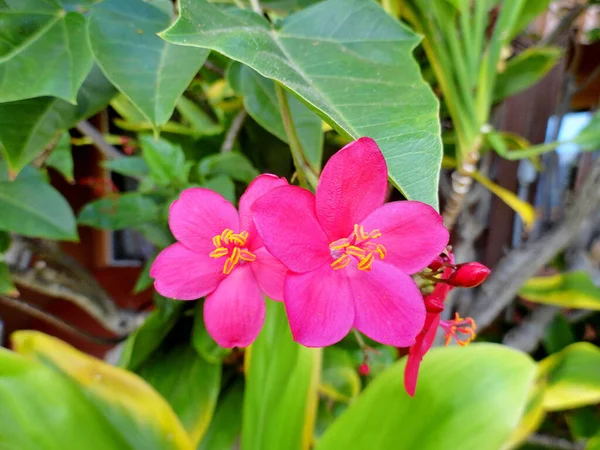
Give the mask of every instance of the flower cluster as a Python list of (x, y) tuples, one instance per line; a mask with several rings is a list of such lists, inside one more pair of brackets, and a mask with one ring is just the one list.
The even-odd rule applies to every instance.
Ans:
[[(160, 253), (150, 270), (157, 291), (165, 296), (181, 300), (192, 300), (205, 296), (204, 315), (207, 330), (222, 347), (247, 346), (257, 337), (264, 321), (265, 306), (262, 294), (284, 302), (293, 338), (307, 347), (321, 347), (337, 343), (354, 328), (377, 342), (398, 347), (411, 347), (407, 369), (407, 389), (412, 395), (420, 360), (431, 345), (438, 325), (454, 336), (468, 329), (468, 323), (458, 317), (453, 323), (440, 321), (444, 298), (453, 285), (473, 284), (472, 269), (455, 266), (451, 255), (439, 256), (447, 246), (449, 235), (439, 214), (430, 206), (417, 201), (384, 202), (387, 189), (387, 166), (382, 154), (373, 139), (361, 138), (336, 153), (325, 166), (315, 194), (272, 175), (261, 175), (252, 182), (239, 201), (239, 212), (220, 195), (203, 188), (186, 189), (171, 206), (168, 222), (177, 242)], [(428, 266), (432, 269), (425, 275), (436, 284), (433, 293), (423, 296), (412, 277)]]

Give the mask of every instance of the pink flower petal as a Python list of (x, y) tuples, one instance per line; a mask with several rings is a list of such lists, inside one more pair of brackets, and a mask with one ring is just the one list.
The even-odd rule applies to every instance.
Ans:
[(250, 234), (247, 240), (247, 245), (250, 249), (262, 247), (262, 239), (259, 237), (255, 227), (251, 211), (251, 207), (256, 200), (271, 190), (277, 187), (288, 185), (286, 178), (280, 178), (275, 175), (269, 174), (262, 174), (255, 178), (250, 184), (240, 199), (239, 206), (239, 213), (241, 229), (246, 231)]
[(227, 348), (248, 346), (256, 339), (263, 325), (266, 311), (265, 302), (249, 265), (245, 264), (236, 268), (222, 281), (214, 292), (207, 296), (204, 306), (204, 318), (207, 331), (220, 346)]
[(384, 202), (387, 186), (387, 169), (386, 162), (374, 140), (364, 137), (349, 144), (332, 156), (325, 166), (320, 178), (316, 193), (316, 211), (319, 220), (331, 241), (346, 237), (352, 232), (354, 224), (358, 224), (368, 215)]
[(230, 228), (235, 232), (239, 231), (239, 220), (235, 207), (223, 197), (215, 192), (204, 188), (190, 188), (183, 191), (178, 200), (172, 203), (169, 214), (169, 226), (175, 238), (190, 249), (200, 253), (210, 253), (214, 248), (212, 241), (213, 237), (222, 233), (224, 229)]
[(321, 347), (331, 345), (339, 341), (348, 334), (351, 329), (354, 319), (354, 309), (352, 293), (346, 272), (342, 270), (332, 270), (329, 264), (325, 264), (313, 271), (301, 274), (288, 273), (285, 279), (284, 290), (284, 302), (294, 340), (308, 347)]
[(425, 309), (422, 296), (412, 278), (392, 265), (378, 261), (374, 261), (371, 272), (361, 271), (351, 264), (346, 268), (354, 296), (356, 315), (354, 326), (360, 331), (372, 339), (383, 344), (399, 347), (407, 347), (414, 343), (416, 337), (422, 329), (425, 321)]
[(331, 260), (329, 249), (329, 241), (317, 219), (315, 212), (315, 196), (307, 190), (294, 186), (283, 186), (274, 189), (256, 201), (252, 209), (256, 226), (268, 251), (291, 271), (302, 273), (316, 269), (325, 262)]
[(404, 383), (405, 389), (410, 396), (414, 396), (420, 365), (424, 355), (428, 352), (432, 345), (437, 333), (437, 329), (440, 321), (440, 313), (427, 313), (424, 327), (420, 334), (417, 336), (415, 344), (410, 347), (404, 374)]
[(275, 258), (264, 247), (252, 251), (256, 256), (256, 260), (250, 264), (252, 270), (260, 288), (270, 299), (279, 301), (283, 300), (283, 290), (285, 274), (289, 271), (280, 261)]
[(193, 300), (205, 296), (214, 290), (224, 277), (223, 270), (223, 260), (211, 258), (207, 254), (195, 253), (180, 243), (175, 243), (159, 253), (150, 270), (150, 276), (155, 279), (154, 287), (161, 295), (179, 300)]
[(394, 265), (404, 272), (412, 274), (426, 267), (434, 258), (440, 254), (447, 244), (449, 239), (449, 234), (443, 223), (441, 215), (428, 205), (417, 201), (399, 201), (386, 204), (376, 210), (361, 222), (366, 232), (379, 229), (382, 235), (376, 242), (385, 246), (387, 253), (384, 262)]

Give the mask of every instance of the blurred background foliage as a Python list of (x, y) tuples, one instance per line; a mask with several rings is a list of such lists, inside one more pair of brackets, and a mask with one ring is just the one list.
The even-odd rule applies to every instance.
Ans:
[[(600, 293), (600, 116), (596, 111), (600, 93), (599, 5), (593, 0), (261, 0), (0, 0), (0, 314), (7, 347), (0, 354), (0, 447), (10, 449), (318, 449), (600, 449), (600, 354), (598, 337)], [(455, 289), (445, 313), (475, 317), (480, 341), (465, 347), (436, 348), (424, 358), (415, 398), (410, 398), (402, 388), (406, 351), (366, 341), (367, 349), (352, 335), (329, 349), (308, 349), (293, 342), (282, 304), (268, 300), (267, 321), (257, 341), (246, 350), (219, 348), (203, 327), (202, 300), (178, 303), (154, 293), (148, 271), (156, 253), (174, 241), (167, 224), (169, 204), (187, 187), (200, 186), (215, 190), (234, 203), (257, 174), (271, 172), (314, 188), (324, 161), (340, 147), (361, 135), (376, 138), (389, 165), (389, 199), (418, 199), (438, 208), (450, 230), (457, 261), (480, 260), (494, 269), (490, 279), (477, 290)], [(368, 362), (368, 375), (357, 369)]]

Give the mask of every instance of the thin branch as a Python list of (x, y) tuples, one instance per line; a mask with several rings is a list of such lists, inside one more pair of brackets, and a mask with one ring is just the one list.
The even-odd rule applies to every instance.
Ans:
[(572, 442), (565, 439), (547, 435), (537, 434), (533, 434), (528, 437), (527, 442), (542, 447), (550, 449), (567, 450), (584, 450), (586, 444), (582, 442)]
[(223, 153), (231, 151), (235, 142), (248, 115), (246, 110), (243, 107), (234, 118), (231, 123), (230, 127), (226, 135), (220, 150)]
[(123, 154), (105, 140), (103, 135), (94, 127), (87, 121), (82, 121), (77, 124), (76, 128), (84, 135), (88, 137), (92, 140), (94, 144), (104, 155), (110, 159), (117, 159), (123, 157)]
[(21, 300), (0, 295), (0, 304), (16, 309), (20, 311), (45, 322), (61, 330), (70, 334), (101, 345), (112, 345), (117, 344), (123, 341), (128, 337), (128, 335), (111, 338), (94, 335), (76, 326), (70, 324), (66, 322), (54, 315), (45, 311), (38, 306)]
[(527, 353), (531, 353), (536, 349), (544, 335), (546, 329), (560, 311), (559, 307), (547, 305), (538, 306), (520, 325), (511, 329), (504, 337), (503, 342), (507, 346), (518, 349)]
[(567, 15), (565, 15), (559, 23), (546, 38), (542, 39), (538, 44), (539, 47), (555, 44), (563, 32), (570, 28), (571, 26), (583, 11), (585, 11), (588, 5), (586, 4), (576, 5)]
[(214, 73), (222, 77), (226, 76), (225, 75), (225, 71), (210, 61), (206, 60), (204, 64), (204, 67)]

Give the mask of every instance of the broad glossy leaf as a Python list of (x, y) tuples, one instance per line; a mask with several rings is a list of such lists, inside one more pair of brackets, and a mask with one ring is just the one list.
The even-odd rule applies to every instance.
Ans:
[(126, 443), (103, 416), (97, 411), (77, 386), (62, 374), (35, 361), (3, 348), (0, 351), (0, 444), (3, 449), (34, 450), (63, 450), (68, 448), (98, 450), (129, 448)]
[(539, 374), (546, 382), (546, 386), (543, 403), (545, 410), (554, 411), (575, 408), (600, 402), (600, 349), (592, 344), (584, 342), (579, 342), (569, 346), (560, 352), (547, 357), (539, 363)]
[(561, 49), (553, 47), (532, 47), (507, 62), (505, 69), (497, 75), (494, 93), (494, 101), (498, 102), (505, 98), (518, 93), (532, 86), (551, 70), (557, 62), (562, 53)]
[(77, 105), (72, 105), (62, 100), (51, 97), (40, 97), (19, 101), (0, 103), (0, 148), (7, 160), (11, 171), (18, 172), (48, 146), (58, 139), (60, 133), (66, 131), (80, 121), (94, 114), (105, 107), (116, 92), (110, 83), (95, 66), (86, 79), (77, 96)]
[(79, 224), (102, 229), (117, 230), (126, 228), (130, 228), (150, 222), (158, 220), (159, 216), (159, 209), (156, 203), (150, 198), (141, 194), (135, 193), (129, 193), (121, 195), (114, 194), (86, 204), (79, 214), (78, 219)]
[(600, 288), (596, 286), (585, 271), (574, 271), (545, 277), (536, 277), (529, 279), (519, 291), (519, 295), (525, 299), (532, 302), (555, 305), (568, 308), (600, 310)]
[(406, 357), (376, 378), (356, 400), (325, 433), (316, 446), (316, 450), (336, 450), (340, 449), (365, 450), (411, 449), (428, 450), (452, 450), (459, 448), (485, 450), (496, 450), (500, 448), (517, 425), (525, 407), (527, 395), (533, 384), (536, 368), (534, 361), (527, 355), (500, 345), (475, 344), (465, 348), (458, 347), (434, 348), (424, 359), (421, 367), (415, 398), (410, 398), (404, 389), (403, 379)]
[(8, 102), (43, 96), (52, 96), (61, 98), (74, 104), (80, 87), (93, 65), (93, 60), (86, 32), (86, 20), (82, 14), (66, 9), (62, 1), (9, 0), (0, 2), (0, 102)]
[(62, 240), (69, 240), (73, 241), (78, 239), (74, 214), (66, 201), (59, 192), (37, 177), (18, 177), (13, 181), (0, 181), (0, 230), (15, 232), (25, 236)]
[(235, 193), (235, 187), (234, 183), (230, 177), (223, 175), (219, 175), (209, 179), (202, 183), (202, 187), (210, 189), (220, 194), (232, 203), (235, 203), (236, 198)]
[(321, 393), (336, 401), (346, 402), (350, 402), (359, 394), (361, 387), (361, 383), (354, 360), (348, 351), (335, 347), (328, 347), (323, 350), (323, 365), (320, 386)]
[(165, 11), (143, 0), (105, 0), (95, 6), (89, 22), (89, 33), (92, 49), (96, 60), (106, 75), (121, 92), (135, 104), (149, 121), (155, 126), (160, 126), (168, 121), (174, 110), (177, 101), (204, 62), (208, 54), (206, 50), (181, 47), (166, 42), (158, 37), (157, 33), (169, 26), (171, 18)]
[(252, 164), (245, 155), (237, 152), (227, 152), (223, 153), (219, 153), (207, 156), (201, 160), (198, 166), (198, 173), (201, 179), (221, 175), (225, 175), (237, 181), (248, 184), (259, 175), (258, 171)]
[(150, 174), (150, 170), (144, 158), (137, 156), (128, 156), (111, 160), (103, 161), (102, 166), (107, 169), (122, 175), (138, 178), (142, 178)]
[(140, 140), (143, 157), (147, 164), (150, 170), (150, 174), (155, 183), (159, 185), (168, 186), (177, 182), (182, 183), (186, 183), (190, 167), (185, 160), (185, 155), (182, 148), (162, 138), (155, 139), (152, 135), (141, 135)]
[(0, 294), (10, 295), (11, 296), (18, 294), (18, 292), (13, 283), (11, 275), (9, 268), (6, 263), (5, 263), (0, 260)]
[[(244, 105), (247, 111), (260, 125), (283, 141), (288, 142), (276, 94), (274, 82), (264, 77), (247, 66), (235, 62), (228, 70), (228, 79), (234, 90), (243, 96)], [(295, 128), (309, 163), (316, 172), (320, 172), (323, 150), (323, 136), (321, 119), (303, 103), (290, 93), (286, 93)]]
[(156, 294), (160, 299), (160, 305), (148, 315), (143, 324), (133, 333), (129, 336), (124, 345), (119, 363), (120, 367), (130, 370), (135, 370), (157, 349), (176, 323), (180, 315), (184, 303), (169, 300)]
[(220, 388), (221, 370), (221, 365), (209, 363), (197, 354), (195, 350), (189, 344), (185, 343), (174, 348), (165, 349), (153, 355), (137, 372), (147, 381), (168, 401), (186, 429), (194, 446), (198, 444), (206, 432), (213, 414)]
[(284, 442), (287, 450), (306, 449), (310, 447), (317, 405), (317, 392), (319, 380), (322, 350), (307, 348), (293, 342), (283, 303), (267, 300), (267, 317), (263, 328), (258, 338), (246, 352), (245, 359), (246, 386), (244, 395), (241, 446), (242, 450), (280, 450)]
[(20, 331), (12, 334), (12, 341), (16, 351), (57, 369), (65, 374), (76, 383), (103, 418), (111, 424), (127, 444), (128, 448), (144, 450), (188, 450), (193, 448), (189, 439), (177, 417), (167, 402), (146, 382), (134, 374), (107, 364), (102, 361), (80, 352), (62, 341), (39, 332), (29, 331)]
[(205, 436), (200, 443), (198, 450), (232, 450), (241, 432), (242, 413), (243, 391), (243, 383), (237, 382), (225, 391), (219, 400), (216, 411)]
[(56, 146), (52, 151), (50, 155), (46, 160), (46, 165), (55, 169), (69, 182), (74, 182), (73, 165), (73, 159), (71, 151), (71, 147), (70, 136), (68, 132), (64, 132), (61, 136)]
[(264, 18), (252, 12), (233, 9), (220, 9), (203, 0), (185, 0), (180, 3), (182, 12), (176, 23), (162, 35), (169, 41), (183, 45), (210, 48), (249, 66), (264, 76), (280, 82), (318, 112), (335, 128), (347, 137), (370, 136), (378, 142), (387, 161), (390, 178), (408, 198), (423, 201), (436, 207), (439, 169), (442, 155), (437, 101), (420, 74), (411, 52), (419, 41), (417, 36), (390, 16), (374, 1), (356, 0), (328, 0), (289, 16), (279, 30), (274, 30)]

